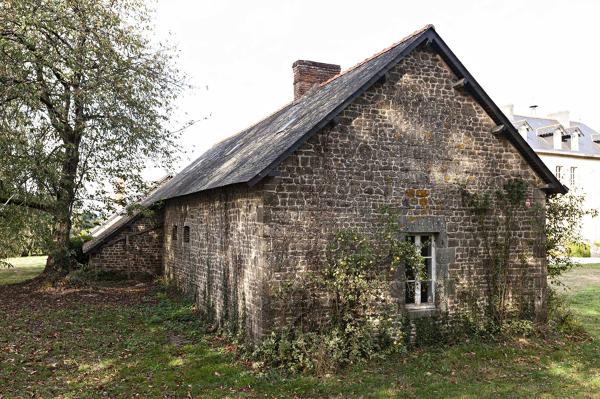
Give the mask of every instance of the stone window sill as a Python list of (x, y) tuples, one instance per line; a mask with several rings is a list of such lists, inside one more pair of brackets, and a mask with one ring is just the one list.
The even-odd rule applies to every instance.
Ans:
[(425, 305), (405, 305), (405, 309), (407, 310), (409, 318), (413, 318), (428, 317), (435, 315), (437, 312), (435, 305), (431, 304)]

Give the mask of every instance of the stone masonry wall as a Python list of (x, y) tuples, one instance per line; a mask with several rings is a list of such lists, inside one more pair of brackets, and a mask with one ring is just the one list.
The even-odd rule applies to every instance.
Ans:
[(153, 274), (157, 275), (162, 273), (163, 211), (159, 211), (151, 217), (142, 217), (120, 230), (115, 236), (109, 239), (90, 254), (89, 266), (93, 270), (97, 270), (128, 273), (133, 274)]
[[(263, 294), (263, 257), (264, 251), (262, 235), (262, 197), (259, 191), (242, 186), (223, 188), (169, 201), (166, 206), (165, 221), (164, 254), (165, 275), (185, 291), (194, 296), (198, 304), (206, 310), (214, 310), (218, 322), (245, 320), (247, 331), (250, 337), (260, 337), (263, 329), (263, 309), (267, 296)], [(189, 226), (189, 242), (184, 241), (184, 229)], [(177, 226), (177, 240), (173, 235), (173, 226)]]
[[(437, 308), (454, 313), (466, 308), (473, 301), (485, 304), (485, 277), (490, 269), (483, 260), (484, 249), (476, 222), (462, 200), (460, 186), (465, 185), (470, 192), (492, 192), (501, 187), (508, 179), (521, 178), (530, 183), (529, 204), (544, 204), (545, 196), (538, 188), (544, 184), (508, 140), (492, 135), (493, 121), (468, 93), (451, 87), (457, 78), (438, 55), (429, 50), (419, 49), (393, 68), (384, 83), (378, 83), (358, 98), (340, 114), (338, 124), (320, 131), (279, 166), (276, 176), (262, 183), (265, 197), (264, 214), (268, 278), (271, 285), (290, 280), (300, 272), (323, 264), (325, 245), (340, 228), (351, 228), (371, 234), (377, 232), (381, 206), (389, 206), (405, 215), (399, 221), (408, 233), (433, 233), (436, 238), (439, 288)], [(527, 255), (527, 266), (522, 268), (517, 260), (511, 272), (513, 299), (543, 317), (545, 301), (546, 275), (540, 236), (533, 223), (533, 210), (524, 206), (517, 216), (520, 244)], [(403, 293), (395, 292), (399, 305), (403, 303)]]

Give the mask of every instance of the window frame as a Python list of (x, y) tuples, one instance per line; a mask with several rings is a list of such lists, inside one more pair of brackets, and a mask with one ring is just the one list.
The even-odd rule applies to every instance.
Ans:
[[(405, 272), (404, 279), (404, 288), (405, 292), (404, 296), (405, 308), (408, 310), (433, 309), (435, 308), (436, 294), (436, 275), (437, 271), (436, 258), (436, 238), (434, 233), (410, 233), (406, 235), (407, 241), (410, 237), (414, 237), (415, 240), (414, 245), (421, 245), (425, 236), (430, 242), (431, 256), (424, 256), (425, 259), (431, 259), (431, 277), (427, 280), (419, 280), (417, 275), (413, 280), (408, 280)], [(425, 302), (421, 302), (421, 283), (424, 281), (429, 281), (431, 285), (431, 301)], [(414, 283), (415, 287), (414, 298), (415, 303), (406, 303), (406, 292), (409, 283)]]
[(189, 225), (184, 225), (183, 232), (183, 240), (182, 240), (184, 244), (188, 244), (189, 243), (191, 238), (190, 237), (191, 234), (190, 227)]
[(569, 179), (571, 187), (576, 185), (576, 175), (577, 167), (573, 166), (571, 166), (570, 169), (570, 179)]
[(555, 170), (555, 175), (558, 180), (562, 182), (563, 180), (563, 173), (562, 175), (563, 166), (561, 165), (556, 165)]
[(171, 234), (171, 241), (174, 242), (178, 241), (178, 227), (177, 225), (173, 225), (172, 227)]

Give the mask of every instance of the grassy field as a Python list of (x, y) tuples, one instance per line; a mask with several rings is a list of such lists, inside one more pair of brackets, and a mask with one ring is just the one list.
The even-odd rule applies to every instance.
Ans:
[[(200, 327), (191, 306), (150, 283), (120, 284), (81, 288), (54, 288), (19, 286), (0, 286), (0, 398), (96, 398), (100, 397), (121, 398), (280, 398), (356, 397), (375, 398), (482, 398), (565, 398), (569, 397), (600, 398), (600, 284), (585, 287), (577, 284), (566, 294), (574, 310), (592, 334), (590, 340), (562, 339), (558, 340), (524, 339), (495, 343), (468, 342), (448, 348), (431, 348), (377, 362), (360, 365), (338, 374), (319, 378), (307, 376), (284, 376), (277, 373), (262, 374), (252, 371), (251, 366), (235, 359), (233, 348), (200, 333)], [(600, 271), (600, 266), (593, 266), (592, 270)]]
[(14, 268), (5, 269), (0, 267), (0, 285), (17, 283), (31, 279), (37, 276), (43, 271), (46, 261), (46, 256), (33, 256), (29, 257), (11, 258), (6, 260), (14, 266)]

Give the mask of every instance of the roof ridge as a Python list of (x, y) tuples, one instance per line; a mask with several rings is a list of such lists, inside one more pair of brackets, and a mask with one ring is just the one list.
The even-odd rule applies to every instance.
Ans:
[(422, 28), (415, 31), (389, 46), (358, 63), (345, 70), (325, 81), (320, 84), (319, 87), (326, 85), (338, 78), (354, 70), (368, 62), (392, 50), (398, 46), (413, 38), (429, 29), (435, 29), (434, 24), (427, 24)]
[[(406, 36), (397, 42), (349, 68), (334, 76), (326, 81), (319, 84), (319, 88), (348, 73), (366, 63), (390, 51), (396, 47), (402, 44), (429, 29), (435, 29), (434, 24), (428, 24)], [(299, 99), (294, 99), (287, 102), (275, 111), (250, 125), (218, 141), (211, 146), (211, 148), (224, 142), (251, 129), (257, 125), (282, 111), (288, 107), (296, 104)], [(205, 151), (199, 156), (202, 156), (206, 151)]]

